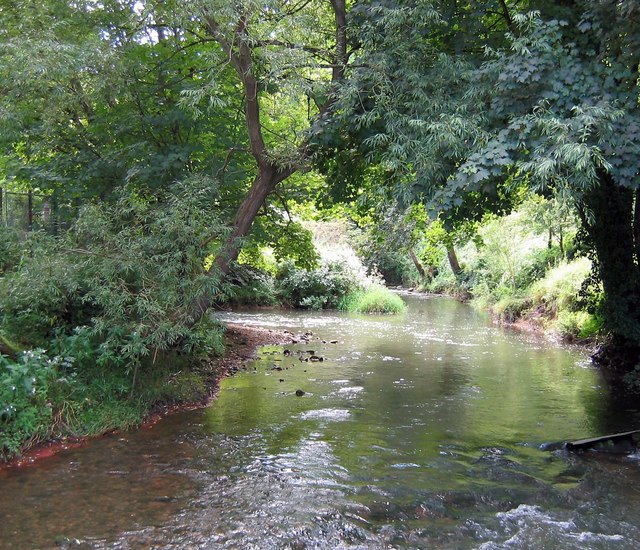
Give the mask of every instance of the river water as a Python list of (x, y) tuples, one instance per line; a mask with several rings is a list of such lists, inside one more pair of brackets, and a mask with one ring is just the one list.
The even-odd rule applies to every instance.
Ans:
[[(85, 448), (65, 451), (27, 468), (0, 472), (0, 548), (327, 548), (627, 549), (640, 547), (640, 456), (587, 453), (580, 455), (540, 450), (541, 443), (592, 436), (640, 427), (639, 411), (618, 408), (583, 352), (551, 345), (536, 337), (513, 333), (491, 325), (486, 317), (450, 299), (404, 296), (409, 306), (407, 313), (396, 317), (347, 315), (334, 312), (250, 312), (221, 314), (225, 321), (308, 334), (308, 343), (263, 348), (247, 370), (224, 381), (218, 399), (206, 409), (172, 415), (155, 426), (94, 441)], [(323, 361), (306, 361), (313, 353)]]

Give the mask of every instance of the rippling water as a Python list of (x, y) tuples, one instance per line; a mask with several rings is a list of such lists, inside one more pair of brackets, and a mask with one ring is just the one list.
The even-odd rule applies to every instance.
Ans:
[[(67, 451), (27, 469), (0, 472), (0, 548), (84, 547), (89, 548), (624, 548), (640, 548), (640, 457), (540, 451), (539, 444), (639, 427), (638, 411), (617, 409), (585, 355), (578, 351), (554, 347), (535, 337), (513, 334), (490, 325), (485, 317), (449, 299), (408, 296), (409, 312), (397, 317), (347, 315), (329, 312), (253, 313), (223, 314), (224, 320), (299, 333), (312, 332), (309, 342), (292, 346), (264, 348), (248, 370), (224, 381), (218, 400), (207, 409), (174, 415), (153, 427), (93, 442), (86, 448)], [(314, 353), (324, 361), (304, 361)]]

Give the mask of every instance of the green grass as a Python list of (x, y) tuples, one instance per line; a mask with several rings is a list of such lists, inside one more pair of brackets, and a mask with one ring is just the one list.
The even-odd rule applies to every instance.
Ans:
[(406, 305), (400, 297), (385, 287), (380, 285), (373, 285), (367, 289), (353, 292), (347, 295), (340, 305), (340, 309), (355, 313), (386, 314), (398, 314), (405, 311)]
[(583, 339), (587, 339), (592, 338), (598, 335), (602, 328), (602, 320), (598, 317), (584, 311), (570, 312), (572, 311), (561, 311), (555, 323), (557, 329), (563, 337), (568, 340)]
[(533, 284), (528, 293), (533, 303), (541, 303), (549, 313), (554, 314), (563, 311), (573, 311), (576, 307), (576, 301), (583, 282), (590, 272), (592, 263), (586, 258), (580, 258), (571, 262), (563, 263), (549, 270), (544, 277)]

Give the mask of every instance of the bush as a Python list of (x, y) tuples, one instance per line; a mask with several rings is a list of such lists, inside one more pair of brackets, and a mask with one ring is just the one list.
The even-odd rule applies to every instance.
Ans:
[(151, 366), (157, 354), (177, 347), (188, 353), (205, 355), (220, 348), (221, 342), (216, 332), (204, 331), (190, 317), (189, 307), (201, 295), (225, 295), (229, 289), (222, 286), (218, 277), (205, 274), (203, 265), (206, 252), (199, 244), (224, 235), (226, 230), (211, 214), (210, 205), (216, 195), (210, 183), (197, 180), (178, 185), (160, 202), (131, 193), (125, 194), (113, 205), (91, 205), (85, 208), (73, 228), (61, 238), (35, 237), (29, 255), (23, 258), (20, 266), (0, 280), (1, 331), (9, 338), (17, 340), (25, 346), (48, 347), (51, 341), (73, 335), (80, 326), (98, 353), (93, 358), (102, 368), (125, 369), (134, 376), (138, 366)]
[(365, 290), (358, 290), (347, 295), (342, 301), (340, 305), (340, 309), (356, 313), (396, 314), (405, 311), (406, 305), (400, 297), (382, 285), (373, 285)]
[(441, 269), (433, 279), (424, 285), (424, 290), (435, 294), (451, 294), (452, 290), (457, 286), (457, 281), (450, 269)]
[(276, 295), (275, 282), (274, 278), (268, 273), (248, 265), (242, 264), (236, 264), (230, 274), (227, 281), (230, 285), (230, 291), (231, 295), (229, 301), (239, 305), (271, 306), (279, 304)]
[(18, 232), (10, 228), (0, 226), (0, 275), (15, 268), (19, 261), (22, 253), (22, 248), (21, 246)]
[[(135, 425), (157, 400), (174, 400), (203, 395), (207, 374), (198, 371), (204, 360), (223, 351), (223, 333), (220, 325), (207, 316), (196, 321), (189, 315), (193, 303), (201, 294), (227, 296), (230, 288), (221, 285), (219, 277), (205, 273), (204, 259), (212, 251), (201, 244), (221, 242), (227, 229), (212, 216), (210, 206), (216, 195), (210, 181), (194, 180), (178, 185), (163, 197), (148, 198), (125, 192), (115, 204), (88, 205), (70, 230), (57, 238), (38, 233), (30, 234), (24, 243), (20, 261), (0, 278), (0, 348), (32, 348), (15, 361), (3, 358), (0, 371), (1, 432), (0, 453), (6, 458), (45, 436), (69, 434), (83, 435)], [(50, 356), (36, 348), (52, 350)]]
[(379, 272), (387, 284), (392, 285), (415, 285), (420, 279), (418, 272), (408, 256), (408, 254), (381, 247), (374, 250), (365, 250), (366, 255), (363, 258), (363, 263), (369, 272)]
[(492, 306), (492, 312), (502, 321), (509, 323), (512, 323), (522, 316), (523, 312), (532, 304), (526, 299), (513, 296), (505, 296)]
[(477, 272), (475, 277), (482, 280), (494, 299), (498, 300), (509, 294), (514, 294), (522, 290), (546, 269), (549, 261), (545, 238), (540, 235), (533, 234), (528, 231), (519, 212), (502, 218), (491, 218), (479, 230), (481, 244), (478, 248), (477, 264), (472, 269)]
[(0, 279), (0, 329), (8, 339), (16, 343), (23, 348), (44, 348), (49, 349), (51, 340), (61, 333), (71, 333), (74, 327), (90, 324), (92, 316), (99, 314), (99, 309), (85, 299), (88, 290), (83, 271), (86, 259), (65, 252), (74, 246), (61, 239), (57, 239), (40, 232), (30, 234), (27, 240), (23, 243), (25, 252), (20, 265)]
[(332, 262), (322, 266), (318, 269), (310, 271), (296, 268), (292, 262), (286, 262), (281, 267), (276, 277), (276, 291), (279, 298), (284, 302), (294, 307), (319, 310), (325, 308), (334, 309), (338, 307), (341, 299), (350, 292), (357, 289), (359, 285), (355, 275), (348, 267), (341, 263)]

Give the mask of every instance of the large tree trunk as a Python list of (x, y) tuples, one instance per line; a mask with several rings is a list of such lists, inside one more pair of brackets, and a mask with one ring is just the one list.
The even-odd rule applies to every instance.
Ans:
[(582, 220), (596, 255), (598, 274), (603, 286), (604, 300), (602, 311), (606, 327), (612, 335), (612, 340), (599, 358), (609, 363), (620, 363), (612, 366), (627, 368), (635, 366), (640, 358), (640, 271), (636, 255), (637, 243), (634, 196), (633, 190), (616, 185), (609, 174), (601, 173), (598, 185), (586, 192), (583, 201), (586, 211)]
[[(216, 255), (215, 261), (209, 272), (210, 276), (225, 277), (229, 272), (232, 264), (238, 257), (242, 244), (243, 238), (247, 236), (259, 211), (268, 196), (282, 180), (288, 177), (288, 172), (269, 167), (265, 167), (255, 178), (251, 187), (237, 211), (233, 225), (233, 229)], [(197, 299), (190, 309), (190, 317), (195, 321), (201, 318), (212, 304), (214, 296), (204, 295)]]

